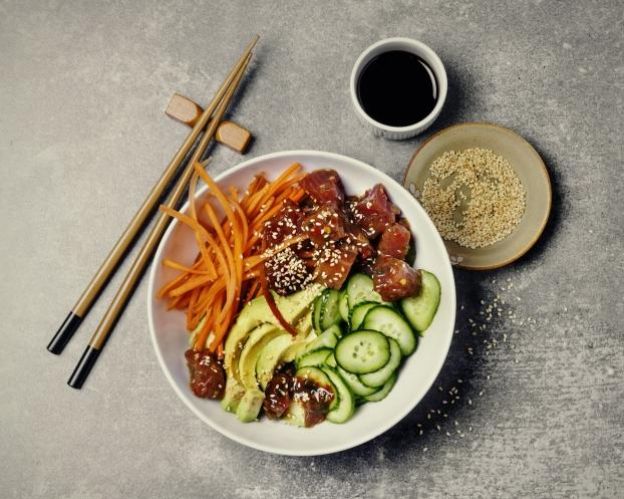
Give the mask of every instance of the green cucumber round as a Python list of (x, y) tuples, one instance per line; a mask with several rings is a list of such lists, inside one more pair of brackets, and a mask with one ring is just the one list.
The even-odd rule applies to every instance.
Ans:
[(356, 374), (364, 374), (376, 371), (380, 369), (387, 364), (390, 358), (390, 345), (385, 335), (377, 331), (369, 330), (360, 330), (351, 333), (341, 338), (337, 345), (334, 352), (337, 363), (344, 369), (349, 372)]
[(376, 390), (383, 386), (390, 378), (393, 375), (400, 365), (402, 360), (401, 350), (397, 342), (393, 339), (389, 337), (390, 349), (390, 359), (386, 365), (379, 370), (368, 374), (362, 374), (358, 376), (359, 380), (363, 384)]
[(417, 343), (416, 338), (408, 322), (392, 307), (381, 305), (369, 310), (366, 315), (362, 324), (363, 329), (379, 331), (388, 337), (395, 339), (399, 345), (403, 356), (409, 356), (416, 349)]

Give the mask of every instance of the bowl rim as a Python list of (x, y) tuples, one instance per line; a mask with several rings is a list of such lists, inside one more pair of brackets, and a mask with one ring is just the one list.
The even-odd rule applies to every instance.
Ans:
[[(244, 446), (276, 455), (301, 456), (314, 456), (331, 454), (347, 450), (368, 442), (388, 431), (408, 415), (422, 400), (430, 390), (441, 371), (448, 356), (456, 320), (456, 285), (452, 266), (447, 252), (444, 261), (452, 284), (447, 292), (450, 301), (449, 307), (452, 312), (451, 327), (435, 367), (431, 372), (435, 374), (422, 386), (427, 386), (421, 397), (406, 405), (403, 409), (388, 417), (386, 423), (378, 426), (351, 439), (348, 443), (338, 444), (324, 448), (322, 451), (301, 449), (294, 450), (283, 448), (278, 449), (251, 441), (214, 422), (193, 405), (185, 393), (178, 387), (169, 370), (160, 351), (155, 332), (153, 304), (155, 293), (155, 280), (158, 267), (155, 263), (162, 260), (162, 253), (175, 227), (180, 223), (176, 220), (172, 220), (166, 230), (151, 261), (148, 280), (147, 303), (148, 326), (151, 340), (160, 368), (179, 399), (201, 420), (222, 435)], [(364, 162), (348, 156), (324, 151), (312, 150), (288, 150), (257, 156), (244, 161), (216, 175), (214, 180), (218, 183), (229, 176), (256, 163), (291, 156), (303, 156), (308, 155), (321, 157), (325, 160), (345, 161), (356, 164), (363, 169), (385, 177), (384, 181), (398, 188), (405, 190), (404, 186), (384, 172), (373, 167)], [(408, 193), (408, 199), (412, 199), (421, 209), (427, 223), (444, 248), (444, 242), (428, 215), (415, 198)], [(205, 193), (207, 185), (196, 191), (196, 199)], [(179, 210), (184, 211), (188, 208), (188, 199)]]
[[(541, 156), (533, 146), (533, 145), (518, 133), (511, 129), (491, 122), (470, 121), (461, 123), (454, 124), (437, 131), (425, 139), (417, 148), (410, 158), (405, 169), (402, 182), (404, 187), (409, 173), (412, 167), (414, 161), (420, 152), (433, 140), (439, 136), (453, 129), (460, 128), (467, 128), (476, 126), (486, 128), (492, 128), (511, 136), (515, 139), (519, 139), (528, 146), (529, 150), (535, 155), (540, 172), (543, 176), (548, 189), (548, 195), (546, 201), (547, 208), (545, 214), (533, 236), (526, 244), (522, 246), (511, 256), (505, 259), (492, 264), (484, 265), (469, 265), (459, 262), (453, 266), (467, 270), (482, 271), (495, 270), (506, 266), (516, 261), (525, 255), (538, 241), (545, 229), (551, 214), (552, 206), (552, 184), (548, 170)], [(442, 239), (446, 244), (446, 240)]]
[[(380, 40), (368, 46), (357, 58), (350, 75), (350, 92), (352, 104), (360, 117), (373, 127), (388, 133), (396, 133), (405, 134), (422, 132), (432, 125), (438, 117), (446, 101), (448, 90), (448, 78), (444, 64), (438, 54), (429, 46), (421, 41), (406, 37), (393, 37)], [(366, 63), (371, 52), (379, 48), (393, 44), (403, 45), (404, 49), (420, 56), (422, 52), (432, 59), (442, 70), (430, 67), (438, 81), (439, 95), (436, 104), (429, 114), (418, 122), (405, 126), (393, 126), (382, 123), (372, 118), (363, 108), (357, 96), (356, 84), (358, 75)]]

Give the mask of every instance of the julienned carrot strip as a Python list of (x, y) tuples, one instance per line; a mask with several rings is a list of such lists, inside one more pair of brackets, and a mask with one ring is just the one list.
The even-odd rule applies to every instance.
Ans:
[[(240, 288), (242, 276), (242, 262), (238, 261), (239, 259), (238, 255), (242, 255), (242, 243), (240, 239), (241, 230), (238, 224), (237, 218), (226, 197), (216, 183), (205, 171), (201, 164), (197, 163), (194, 166), (197, 173), (208, 186), (210, 190), (220, 203), (231, 226), (234, 236), (234, 255), (237, 255), (231, 275), (234, 273), (236, 277), (235, 279), (230, 278), (229, 284), (234, 288), (234, 300), (238, 303), (238, 296)], [(223, 320), (226, 316), (228, 311), (233, 304), (229, 298), (226, 305), (218, 316), (217, 321)]]
[(242, 240), (247, 242), (249, 233), (249, 224), (246, 216), (240, 204), (236, 202), (237, 203), (233, 203), (236, 212), (238, 216), (240, 222), (240, 226), (242, 230)]
[(253, 197), (251, 198), (250, 203), (247, 209), (247, 214), (248, 218), (253, 218), (257, 213), (257, 212), (261, 206), (261, 202), (263, 198), (264, 194), (268, 193), (269, 187), (268, 183), (267, 185), (263, 186), (259, 191), (255, 193)]
[(301, 165), (298, 163), (293, 163), (280, 174), (271, 184), (271, 188), (270, 190), (271, 194), (275, 193), (282, 183), (290, 176), (296, 172), (301, 169)]
[(236, 227), (236, 222), (234, 213), (229, 204), (225, 196), (218, 186), (210, 176), (206, 173), (204, 169), (200, 163), (196, 163), (194, 166), (196, 172), (208, 186), (213, 194), (218, 200), (221, 204), (224, 210), (226, 215), (233, 227)]
[[(178, 212), (162, 204), (161, 210), (171, 216), (177, 219), (182, 223), (186, 224), (196, 231), (198, 239), (202, 240), (200, 246), (206, 251), (206, 247), (202, 244), (206, 242), (214, 249), (217, 259), (223, 267), (227, 267), (223, 253), (221, 249), (207, 230), (200, 224), (188, 216)], [(208, 255), (207, 259), (211, 259)]]
[(263, 224), (271, 218), (275, 216), (283, 207), (283, 203), (279, 203), (274, 206), (269, 210), (261, 214), (253, 220), (252, 225), (252, 230), (261, 231)]
[[(300, 180), (303, 176), (300, 176), (290, 179), (283, 177), (283, 173), (280, 177), (270, 184), (270, 187), (263, 197), (261, 201), (262, 204), (266, 203), (269, 198), (278, 196), (282, 191), (287, 189)], [(299, 167), (301, 165), (296, 165)]]
[(233, 256), (232, 251), (223, 231), (222, 227), (219, 223), (216, 215), (212, 207), (208, 202), (204, 206), (204, 210), (208, 216), (211, 223), (223, 248), (227, 262), (228, 271), (227, 290), (227, 297), (224, 309), (222, 310), (216, 320), (219, 321), (223, 318), (223, 311), (233, 305), (235, 299), (236, 289), (234, 256)]
[(184, 295), (185, 293), (190, 292), (199, 287), (213, 282), (214, 280), (207, 276), (191, 276), (185, 283), (174, 289), (169, 292), (169, 295), (172, 297)]
[(188, 306), (186, 310), (186, 319), (187, 329), (191, 330), (195, 329), (197, 324), (195, 320), (195, 316), (193, 312), (195, 306), (198, 300), (201, 293), (201, 289), (196, 289), (191, 292)]
[(304, 196), (305, 194), (305, 190), (301, 188), (298, 188), (289, 198), (292, 202), (297, 203), (299, 203)]
[(251, 237), (247, 242), (244, 252), (245, 256), (249, 256), (252, 251), (256, 247), (262, 236), (261, 232), (259, 231), (254, 230)]
[(240, 203), (244, 210), (246, 210), (251, 198), (255, 193), (259, 184), (258, 179), (261, 177), (254, 176), (240, 201)]
[(188, 274), (195, 274), (210, 275), (210, 272), (206, 270), (201, 270), (197, 268), (193, 267), (188, 267), (169, 259), (164, 259), (162, 263), (164, 267), (165, 266), (177, 270), (179, 270)]
[[(194, 172), (189, 183), (189, 205), (190, 217), (195, 223), (199, 224), (196, 205), (196, 188), (199, 177), (196, 172)], [(208, 253), (202, 250), (205, 248), (197, 237), (198, 232), (195, 230), (195, 236), (199, 247), (202, 252), (203, 260), (207, 265), (208, 272), (212, 275), (213, 279), (216, 278), (217, 273), (213, 262)]]
[[(218, 343), (220, 343), (223, 338), (220, 336), (222, 335), (221, 331), (225, 329), (223, 323), (219, 323), (215, 319), (211, 332), (213, 336), (213, 340), (208, 346), (206, 340), (201, 344), (202, 348), (208, 348), (212, 352), (214, 352)], [(215, 310), (221, 309), (224, 299), (221, 294), (216, 300), (215, 303)], [(216, 340), (217, 337), (220, 340)], [(205, 337), (208, 339), (208, 336)]]

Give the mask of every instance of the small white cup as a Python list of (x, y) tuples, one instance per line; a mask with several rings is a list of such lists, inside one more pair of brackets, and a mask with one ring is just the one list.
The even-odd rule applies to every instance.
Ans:
[[(439, 57), (430, 47), (419, 41), (407, 38), (389, 38), (377, 42), (370, 46), (358, 57), (351, 73), (350, 86), (351, 99), (358, 118), (377, 135), (393, 140), (401, 140), (413, 137), (427, 129), (438, 117), (445, 102), (448, 89), (447, 75), (443, 64)], [(420, 121), (410, 125), (400, 127), (390, 126), (379, 122), (370, 117), (363, 109), (357, 95), (357, 83), (362, 70), (370, 60), (382, 53), (394, 50), (400, 50), (413, 53), (425, 61), (434, 73), (438, 87), (438, 93), (436, 105), (430, 113)]]

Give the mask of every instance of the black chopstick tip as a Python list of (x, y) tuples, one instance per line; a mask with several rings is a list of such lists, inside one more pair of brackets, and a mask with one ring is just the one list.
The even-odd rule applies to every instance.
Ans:
[(59, 356), (82, 322), (82, 318), (72, 311), (68, 315), (50, 342), (47, 347), (48, 351)]
[(67, 383), (71, 388), (80, 389), (83, 385), (94, 365), (101, 351), (89, 345), (83, 353), (70, 378)]

